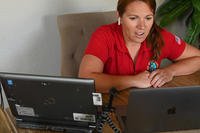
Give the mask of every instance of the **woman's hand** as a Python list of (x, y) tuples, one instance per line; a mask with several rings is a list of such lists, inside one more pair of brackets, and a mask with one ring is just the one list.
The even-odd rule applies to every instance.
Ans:
[(134, 82), (135, 87), (142, 88), (146, 88), (152, 86), (151, 83), (150, 72), (146, 71), (142, 72), (134, 76), (135, 79), (134, 80), (135, 84)]
[(166, 68), (162, 68), (164, 69), (158, 69), (152, 72), (149, 77), (151, 80), (150, 84), (155, 88), (160, 87), (166, 83), (172, 80), (173, 78), (174, 77), (172, 72)]

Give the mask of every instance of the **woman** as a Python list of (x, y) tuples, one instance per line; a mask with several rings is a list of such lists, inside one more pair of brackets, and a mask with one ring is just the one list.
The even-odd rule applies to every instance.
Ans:
[[(117, 23), (102, 26), (95, 31), (92, 35), (79, 69), (79, 77), (90, 78), (94, 78), (95, 80), (97, 92), (107, 93), (112, 86), (119, 90), (123, 90), (130, 87), (146, 88), (147, 87), (160, 87), (174, 78), (172, 77), (190, 74), (196, 71), (200, 70), (200, 50), (197, 49), (189, 45), (178, 37), (156, 25), (155, 20), (155, 16), (156, 4), (155, 0), (119, 0), (118, 2), (117, 11), (119, 18)], [(170, 65), (164, 68), (159, 68), (161, 61), (165, 58), (167, 58), (174, 62)]]

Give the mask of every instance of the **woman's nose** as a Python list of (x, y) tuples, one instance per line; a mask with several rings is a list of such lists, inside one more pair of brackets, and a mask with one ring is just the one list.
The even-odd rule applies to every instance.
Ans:
[(145, 21), (141, 19), (142, 20), (139, 20), (137, 27), (140, 29), (144, 29), (145, 27)]

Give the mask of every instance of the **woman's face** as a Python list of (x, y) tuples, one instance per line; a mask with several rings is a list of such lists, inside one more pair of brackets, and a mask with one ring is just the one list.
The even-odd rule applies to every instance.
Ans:
[(125, 11), (121, 18), (121, 21), (123, 33), (126, 43), (136, 44), (140, 44), (145, 40), (148, 35), (153, 24), (154, 19), (154, 15), (152, 11), (149, 6), (145, 3), (141, 1), (134, 1), (127, 6)]

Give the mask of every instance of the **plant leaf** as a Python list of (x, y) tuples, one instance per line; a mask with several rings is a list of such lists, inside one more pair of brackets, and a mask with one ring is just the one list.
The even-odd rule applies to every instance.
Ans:
[(157, 15), (158, 17), (162, 16), (172, 10), (177, 6), (180, 5), (183, 1), (187, 1), (185, 0), (165, 0), (165, 2), (162, 2), (164, 3), (160, 5), (157, 10)]
[(200, 0), (192, 0), (192, 2), (194, 9), (194, 13), (192, 17), (193, 21), (195, 21), (195, 23), (200, 24)]
[(193, 7), (198, 11), (200, 11), (200, 0), (192, 0)]
[[(200, 32), (200, 24), (196, 23), (195, 20), (194, 16), (196, 15), (193, 15), (192, 20), (191, 20), (187, 29), (187, 33), (185, 39), (184, 40), (189, 44), (190, 44), (194, 45), (196, 42), (199, 36)], [(194, 12), (194, 14), (196, 13), (198, 12)]]
[(187, 30), (187, 36), (183, 39), (189, 44), (190, 44), (194, 45), (196, 42), (199, 36), (200, 25), (196, 24), (190, 24)]
[(173, 21), (179, 16), (184, 13), (187, 9), (189, 9), (192, 5), (191, 1), (185, 0), (184, 2), (175, 7), (175, 8), (164, 15), (162, 17), (160, 21), (160, 26), (163, 27), (167, 25)]
[(198, 0), (192, 0), (193, 8), (194, 6), (194, 11), (192, 15), (192, 18), (190, 22), (189, 26), (187, 30), (187, 36), (185, 37), (185, 41), (190, 44), (195, 44), (195, 43), (200, 37), (200, 1)]

